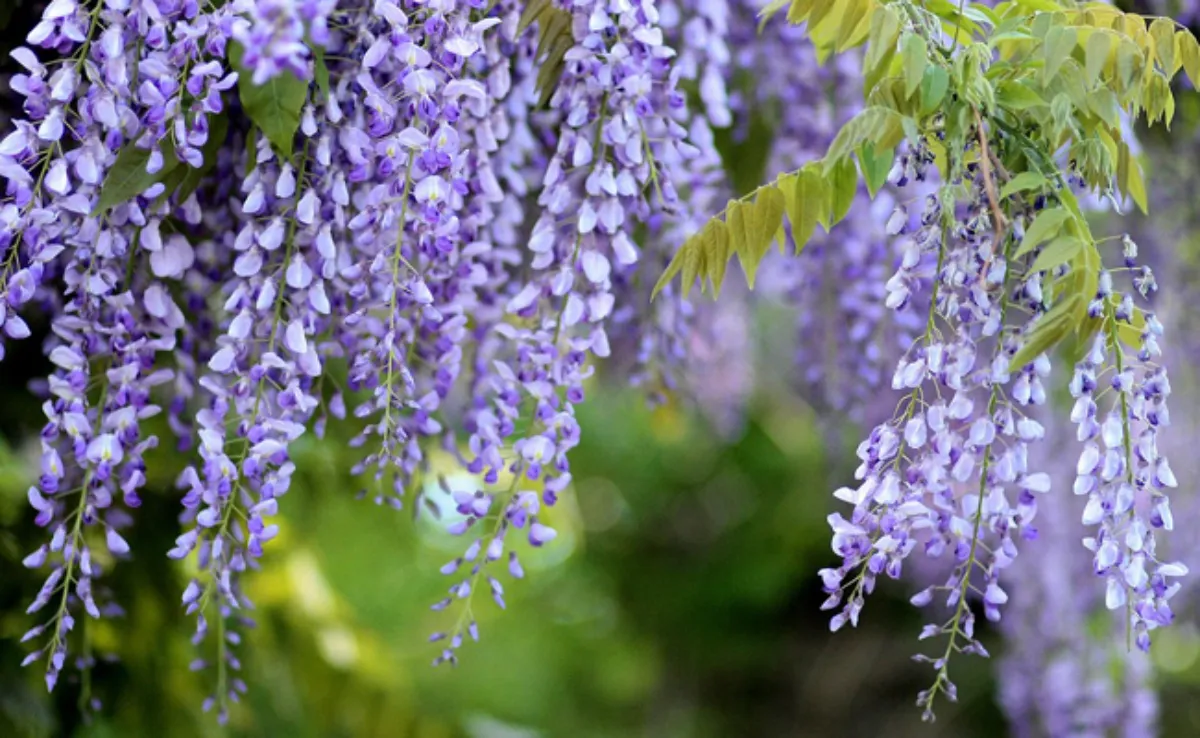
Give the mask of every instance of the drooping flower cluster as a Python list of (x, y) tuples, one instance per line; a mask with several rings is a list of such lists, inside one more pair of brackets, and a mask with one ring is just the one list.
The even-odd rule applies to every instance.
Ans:
[[(923, 335), (897, 363), (891, 386), (904, 394), (892, 418), (876, 426), (858, 448), (857, 488), (842, 488), (834, 496), (855, 506), (849, 519), (838, 513), (830, 515), (834, 551), (843, 559), (840, 566), (821, 571), (829, 597), (824, 607), (838, 610), (832, 621), (833, 630), (857, 621), (878, 576), (900, 577), (906, 559), (919, 547), (927, 558), (952, 562), (943, 584), (928, 587), (912, 599), (919, 607), (938, 601), (951, 612), (945, 621), (926, 626), (921, 638), (946, 637), (945, 650), (927, 659), (936, 671), (935, 684), (918, 698), (929, 716), (937, 694), (956, 694), (948, 675), (948, 661), (955, 652), (987, 654), (975, 635), (975, 613), (967, 601), (979, 595), (988, 620), (997, 620), (1008, 596), (1000, 581), (1001, 572), (1015, 560), (1019, 540), (1034, 534), (1030, 524), (1037, 509), (1037, 495), (1049, 491), (1050, 478), (1028, 464), (1028, 446), (1043, 437), (1043, 428), (1027, 411), (1047, 400), (1042, 381), (1051, 367), (1045, 354), (1020, 367), (1008, 365), (1023, 341), (1022, 326), (1011, 316), (1029, 310), (1036, 316), (1045, 309), (1039, 273), (1021, 273), (1000, 255), (1009, 253), (1013, 240), (990, 206), (986, 175), (972, 164), (963, 176), (972, 198), (956, 207), (946, 188), (926, 198), (920, 227), (904, 240), (899, 268), (887, 283), (887, 304), (895, 310), (912, 310), (912, 295), (928, 290), (931, 296)], [(1015, 204), (1009, 218), (1029, 217)]]
[[(0, 144), (0, 171), (6, 183), (0, 234), (0, 292), (6, 341), (31, 334), (21, 313), (37, 308), (53, 317), (42, 474), (29, 499), (51, 539), (25, 561), (50, 573), (32, 611), (50, 606), (50, 619), (30, 632), (52, 687), (65, 663), (78, 612), (95, 618), (106, 607), (96, 577), (129, 549), (121, 535), (145, 478), (144, 453), (159, 442), (139, 422), (159, 412), (151, 392), (169, 386), (167, 426), (193, 460), (179, 478), (184, 528), (169, 556), (195, 559), (198, 573), (183, 587), (183, 606), (196, 617), (195, 639), (218, 678), (209, 702), (222, 720), (246, 686), (237, 678), (239, 627), (251, 625), (240, 581), (279, 530), (273, 521), (294, 472), (292, 444), (310, 428), (320, 436), (330, 417), (357, 420), (364, 496), (399, 507), (426, 466), (430, 447), (443, 444), (479, 475), (480, 490), (461, 503), (474, 542), (464, 557), (474, 568), (451, 592), (465, 598), (489, 562), (507, 554), (513, 575), (522, 573), (508, 531), (523, 528), (533, 546), (555, 537), (539, 515), (571, 483), (566, 454), (580, 439), (574, 413), (595, 358), (608, 356), (610, 323), (642, 342), (649, 325), (634, 314), (614, 323), (616, 295), (644, 294), (635, 229), (644, 224), (656, 249), (674, 248), (661, 236), (680, 204), (673, 182), (702, 151), (684, 144), (690, 120), (654, 4), (568, 3), (551, 9), (569, 19), (560, 78), (549, 83), (549, 110), (540, 109), (538, 39), (550, 26), (521, 27), (522, 3), (238, 0), (215, 4), (54, 0), (15, 57), (26, 71), (12, 80), (27, 115)], [(466, 449), (457, 448), (456, 424), (471, 434)], [(454, 631), (448, 659), (467, 629)]]
[[(641, 252), (632, 237), (634, 226), (673, 211), (679, 201), (668, 171), (662, 163), (673, 159), (686, 131), (675, 119), (685, 108), (684, 96), (675, 89), (670, 64), (673, 51), (665, 45), (656, 8), (651, 2), (610, 8), (604, 3), (578, 2), (569, 5), (572, 46), (565, 52), (562, 77), (548, 102), (561, 121), (537, 198), (540, 213), (531, 229), (529, 275), (503, 305), (509, 319), (489, 327), (498, 340), (482, 339), (490, 372), (477, 386), (467, 424), (470, 435), (467, 468), (491, 484), (506, 482), (507, 489), (497, 493), (480, 492), (459, 501), (459, 512), (466, 517), (453, 530), (473, 539), (464, 556), (447, 566), (447, 574), (469, 562), (467, 573), (437, 607), (448, 607), (454, 598), (467, 600), (456, 630), (443, 635), (450, 645), (438, 660), (452, 660), (465, 632), (475, 635), (470, 599), (487, 567), (508, 549), (509, 570), (519, 576), (520, 566), (507, 538), (514, 528), (525, 529), (528, 543), (539, 547), (557, 535), (539, 519), (543, 506), (552, 506), (571, 481), (567, 453), (579, 443), (580, 431), (573, 407), (584, 400), (583, 382), (595, 371), (591, 359), (610, 356), (609, 325), (614, 321), (615, 285), (632, 280)], [(502, 603), (502, 591), (489, 575), (494, 598)]]
[(998, 664), (999, 689), (998, 701), (1008, 715), (1014, 735), (1025, 737), (1048, 735), (1096, 735), (1155, 736), (1159, 704), (1151, 683), (1151, 665), (1147, 654), (1125, 652), (1123, 611), (1107, 612), (1104, 589), (1094, 585), (1091, 553), (1079, 543), (1087, 528), (1081, 524), (1085, 501), (1066, 492), (1074, 479), (1073, 470), (1053, 463), (1055, 458), (1074, 451), (1074, 429), (1059, 413), (1043, 412), (1047, 437), (1032, 452), (1051, 473), (1055, 493), (1042, 496), (1036, 525), (1037, 537), (1026, 544), (1026, 553), (1010, 567), (1014, 582), (1000, 629), (1004, 636), (1004, 653)]
[[(1151, 629), (1171, 623), (1173, 617), (1168, 601), (1181, 586), (1172, 579), (1188, 573), (1184, 564), (1158, 560), (1154, 531), (1174, 528), (1168, 493), (1178, 484), (1167, 457), (1158, 450), (1158, 434), (1171, 423), (1166, 402), (1171, 390), (1165, 367), (1158, 364), (1163, 327), (1154, 314), (1136, 310), (1131, 293), (1116, 297), (1110, 272), (1100, 275), (1098, 292), (1088, 311), (1104, 325), (1083, 360), (1076, 365), (1070, 387), (1075, 403), (1070, 414), (1083, 448), (1076, 465), (1075, 494), (1087, 497), (1082, 522), (1099, 530), (1083, 542), (1094, 553), (1093, 572), (1105, 579), (1107, 608), (1125, 608), (1134, 641), (1141, 650), (1149, 650)], [(1133, 267), (1137, 250), (1128, 239), (1125, 248), (1127, 266)], [(1103, 412), (1099, 401), (1110, 405)], [(1133, 327), (1140, 318), (1140, 330)]]

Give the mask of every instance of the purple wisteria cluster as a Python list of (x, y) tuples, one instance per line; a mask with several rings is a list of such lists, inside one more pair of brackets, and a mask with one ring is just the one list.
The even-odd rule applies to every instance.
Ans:
[[(44, 402), (40, 476), (27, 495), (48, 540), (23, 560), (46, 577), (29, 610), (40, 621), (24, 637), (52, 690), (68, 662), (89, 668), (88, 621), (121, 613), (101, 575), (133, 554), (122, 532), (134, 524), (152, 453), (162, 442), (188, 458), (176, 482), (182, 529), (167, 557), (181, 561), (181, 605), (194, 620), (195, 667), (215, 676), (206, 705), (223, 722), (246, 689), (237, 650), (253, 620), (242, 577), (262, 564), (295, 472), (296, 442), (337, 422), (352, 426), (358, 496), (390, 508), (434, 506), (420, 497), (435, 451), (455, 458), (476, 484), (454, 493), (448, 533), (463, 539), (462, 552), (441, 568), (450, 586), (432, 609), (450, 614), (433, 663), (456, 662), (463, 642), (480, 638), (474, 607), (480, 589), (505, 608), (501, 571), (523, 578), (522, 551), (556, 539), (549, 511), (572, 485), (569, 455), (582, 439), (577, 412), (603, 359), (655, 402), (690, 393), (723, 427), (735, 429), (752, 370), (749, 295), (728, 287), (724, 305), (692, 304), (685, 285), (667, 285), (651, 302), (656, 280), (684, 244), (737, 195), (718, 138), (761, 154), (768, 177), (817, 161), (862, 108), (863, 56), (849, 52), (824, 61), (805, 28), (760, 20), (765, 3), (746, 0), (54, 0), (13, 57), (23, 70), (10, 81), (24, 112), (0, 140), (0, 356), (44, 317), (50, 375), (33, 386)], [(856, 485), (834, 493), (853, 510), (829, 515), (838, 563), (821, 571), (834, 630), (856, 622), (879, 577), (899, 578), (917, 548), (942, 569), (912, 601), (936, 613), (921, 638), (938, 638), (932, 687), (918, 698), (929, 716), (938, 695), (955, 696), (947, 665), (954, 653), (984, 654), (975, 613), (999, 621), (1019, 548), (1039, 536), (1034, 517), (1053, 484), (1042, 442), (1052, 354), (1029, 349), (1066, 299), (1058, 284), (1086, 277), (1069, 258), (1045, 263), (1061, 242), (1022, 244), (1046, 210), (1070, 204), (1084, 180), (1017, 182), (991, 151), (1003, 121), (973, 106), (971, 116), (904, 135), (880, 190), (842, 192), (853, 217), (802, 244), (786, 227), (775, 235), (788, 254), (767, 257), (763, 285), (795, 313), (795, 384), (822, 414), (872, 427), (857, 449)], [(1141, 303), (1157, 285), (1128, 238), (1081, 302), (1091, 331), (1069, 382), (1077, 454), (1074, 482), (1091, 570), (1131, 644), (1148, 650), (1151, 631), (1172, 621), (1171, 600), (1187, 567), (1159, 554), (1157, 532), (1173, 528), (1170, 493), (1179, 484), (1160, 445), (1171, 387), (1161, 360), (1162, 323)], [(910, 7), (906, 39), (923, 17)], [(880, 409), (890, 385), (900, 403)]]
[[(926, 196), (916, 230), (902, 204), (897, 210), (893, 230), (904, 235), (898, 267), (886, 283), (886, 305), (899, 313), (924, 307), (924, 332), (898, 361), (890, 385), (902, 395), (893, 416), (874, 427), (858, 447), (857, 487), (840, 489), (834, 496), (854, 506), (849, 518), (837, 511), (829, 517), (840, 565), (822, 571), (833, 630), (856, 623), (879, 575), (899, 578), (910, 555), (919, 549), (928, 559), (951, 562), (943, 578), (912, 597), (913, 604), (943, 612), (922, 631), (921, 639), (942, 638), (946, 644), (932, 655), (919, 655), (935, 669), (934, 684), (917, 698), (929, 719), (937, 695), (957, 695), (947, 667), (954, 653), (988, 654), (977, 636), (975, 599), (988, 620), (999, 621), (1012, 584), (1000, 581), (1024, 541), (1037, 539), (1038, 499), (1051, 492), (1052, 476), (1032, 464), (1030, 449), (1046, 436), (1037, 409), (1046, 404), (1051, 361), (1045, 352), (1011, 364), (1054, 303), (1042, 286), (1048, 271), (1038, 267), (1039, 248), (1019, 259), (1013, 256), (1024, 232), (1048, 204), (1045, 197), (1026, 199), (1013, 195), (998, 204), (991, 169), (974, 161), (961, 168), (962, 178)], [(1101, 271), (1088, 314), (1098, 329), (1070, 384), (1081, 450), (1073, 492), (1088, 498), (1081, 521), (1100, 530), (1082, 543), (1094, 553), (1093, 570), (1106, 584), (1108, 610), (1121, 610), (1131, 640), (1144, 650), (1149, 648), (1149, 631), (1172, 620), (1169, 601), (1187, 567), (1156, 557), (1154, 530), (1172, 528), (1168, 492), (1177, 482), (1156, 444), (1157, 432), (1169, 423), (1165, 402), (1170, 389), (1165, 370), (1157, 362), (1162, 327), (1153, 314), (1134, 307), (1132, 294), (1153, 292), (1153, 274), (1136, 264), (1137, 247), (1126, 237), (1122, 273), (1134, 274), (1131, 292), (1116, 293), (1110, 272)], [(903, 160), (892, 172), (898, 188), (912, 181)], [(950, 188), (964, 185), (971, 197), (957, 202)], [(927, 159), (917, 147), (905, 159), (911, 162)], [(978, 126), (969, 140), (984, 141), (987, 133)]]
[[(232, 0), (220, 4), (172, 0), (53, 0), (14, 57), (24, 70), (11, 81), (26, 114), (0, 142), (5, 194), (0, 209), (0, 317), (6, 342), (30, 337), (29, 314), (50, 317), (44, 349), (55, 371), (34, 389), (45, 397), (41, 476), (28, 497), (49, 540), (24, 560), (48, 575), (30, 610), (43, 620), (25, 636), (52, 689), (71, 655), (81, 669), (90, 662), (79, 631), (90, 619), (120, 612), (99, 577), (131, 552), (121, 532), (134, 521), (149, 454), (165, 431), (191, 460), (178, 479), (182, 530), (168, 556), (188, 562), (181, 603), (195, 618), (196, 670), (212, 669), (216, 684), (207, 703), (223, 722), (245, 688), (236, 651), (251, 620), (241, 577), (261, 564), (294, 473), (293, 444), (307, 432), (322, 436), (331, 419), (355, 423), (362, 496), (397, 508), (410, 503), (433, 450), (444, 447), (478, 478), (478, 488), (455, 499), (460, 516), (449, 532), (467, 539), (463, 555), (442, 569), (455, 581), (436, 608), (459, 612), (438, 661), (452, 661), (464, 637), (479, 637), (470, 603), (481, 586), (505, 606), (495, 561), (522, 577), (517, 536), (538, 547), (556, 538), (544, 513), (571, 484), (568, 453), (581, 438), (575, 412), (598, 360), (627, 344), (644, 376), (682, 372), (692, 308), (679, 298), (651, 317), (628, 307), (646, 296), (656, 273), (709, 204), (698, 196), (721, 172), (704, 116), (691, 116), (680, 75), (717, 85), (720, 68), (702, 60), (678, 66), (656, 3), (582, 0), (550, 6), (563, 25), (527, 23), (516, 0)], [(559, 76), (543, 81), (542, 38), (557, 27)], [(671, 36), (697, 53), (707, 46), (694, 30)], [(719, 12), (699, 24), (721, 32)]]
[[(1124, 611), (1106, 609), (1104, 588), (1095, 586), (1092, 554), (1079, 543), (1089, 529), (1083, 522), (1086, 499), (1069, 494), (1048, 494), (1040, 502), (1036, 539), (1026, 543), (1026, 552), (1010, 568), (1017, 585), (1013, 588), (1000, 629), (1005, 638), (1005, 653), (998, 666), (999, 684), (998, 701), (1008, 715), (1013, 734), (1022, 738), (1044, 735), (1120, 735), (1132, 738), (1156, 736), (1159, 707), (1153, 687), (1149, 654), (1124, 652)], [(1074, 427), (1058, 413), (1042, 412), (1047, 438), (1030, 450), (1044, 468), (1051, 469), (1052, 486), (1062, 493), (1072, 485), (1075, 471), (1053, 461), (1076, 450)]]

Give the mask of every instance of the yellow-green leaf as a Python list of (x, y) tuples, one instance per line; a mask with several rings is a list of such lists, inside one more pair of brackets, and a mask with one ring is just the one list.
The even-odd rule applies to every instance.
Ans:
[(758, 29), (760, 34), (768, 21), (780, 10), (789, 4), (789, 0), (771, 0), (763, 9), (759, 11), (759, 18)]
[(1069, 27), (1055, 26), (1047, 32), (1044, 42), (1044, 63), (1042, 81), (1043, 85), (1049, 85), (1057, 75), (1063, 64), (1075, 48), (1077, 38), (1076, 29)]
[(830, 191), (818, 168), (810, 165), (798, 171), (780, 177), (777, 181), (777, 185), (785, 197), (787, 215), (791, 223), (792, 236), (798, 252), (802, 250), (811, 238), (818, 222), (828, 223), (827, 213), (830, 209)]
[(1084, 246), (1084, 241), (1077, 236), (1069, 234), (1060, 236), (1049, 242), (1041, 251), (1030, 268), (1030, 272), (1038, 272), (1052, 269), (1073, 259)]
[(1042, 243), (1056, 235), (1071, 216), (1066, 209), (1059, 207), (1043, 209), (1026, 230), (1024, 237), (1014, 256), (1019, 257), (1030, 252)]
[(674, 278), (682, 269), (685, 259), (692, 258), (691, 251), (697, 247), (690, 239), (681, 246), (659, 278), (652, 291), (651, 300), (653, 301), (657, 296)]
[(858, 172), (852, 159), (846, 157), (826, 173), (830, 187), (830, 227), (841, 221), (848, 212), (857, 194)]
[(905, 37), (902, 48), (903, 62), (903, 76), (906, 88), (906, 96), (911, 97), (921, 84), (928, 61), (928, 51), (926, 41), (921, 37), (915, 34), (910, 34)]
[(1111, 128), (1119, 128), (1120, 124), (1119, 112), (1120, 106), (1115, 93), (1107, 87), (1101, 87), (1089, 93), (1087, 100), (1088, 108)]
[(1097, 30), (1090, 35), (1086, 44), (1086, 75), (1089, 85), (1095, 85), (1106, 66), (1110, 54), (1112, 39), (1108, 32)]
[(1042, 174), (1031, 171), (1025, 171), (1017, 175), (1004, 185), (1000, 191), (999, 195), (1002, 200), (1018, 192), (1041, 189), (1047, 184), (1047, 180)]
[(732, 256), (729, 234), (725, 222), (715, 218), (707, 223), (699, 235), (699, 243), (703, 253), (705, 266), (714, 297), (719, 296), (729, 261)]
[(728, 207), (726, 220), (732, 249), (738, 254), (749, 285), (753, 288), (758, 264), (769, 249), (772, 241), (781, 224), (785, 206), (784, 194), (775, 186), (765, 186), (759, 189), (753, 203), (744, 201), (732, 201)]
[[(808, 29), (811, 35), (820, 26), (827, 17), (837, 18), (844, 15), (845, 11), (841, 5), (844, 0), (814, 0), (806, 4), (810, 6), (808, 13)], [(791, 16), (789, 12), (789, 21)]]
[(683, 298), (687, 298), (698, 277), (701, 282), (701, 290), (703, 290), (707, 264), (703, 238), (705, 231), (702, 230), (685, 244), (686, 251), (681, 252), (682, 259), (682, 278), (681, 285)]
[(1200, 45), (1190, 31), (1180, 30), (1178, 36), (1181, 61), (1186, 73), (1194, 88), (1200, 89)]
[(849, 7), (845, 9), (840, 21), (835, 46), (838, 51), (843, 51), (856, 45), (862, 40), (862, 34), (857, 32), (865, 19), (870, 6), (871, 0), (849, 0)]
[(1116, 57), (1116, 64), (1117, 78), (1121, 85), (1122, 91), (1127, 91), (1134, 87), (1134, 81), (1140, 73), (1142, 65), (1142, 57), (1141, 52), (1137, 45), (1127, 39), (1122, 38), (1118, 46)]
[(1159, 17), (1150, 24), (1149, 31), (1154, 43), (1155, 53), (1161, 67), (1169, 79), (1179, 67), (1175, 52), (1176, 41), (1175, 36), (1175, 23), (1168, 19)]
[(1079, 303), (1084, 301), (1078, 295), (1071, 298), (1061, 301), (1037, 321), (1022, 346), (1010, 360), (1009, 366), (1011, 372), (1023, 367), (1054, 347), (1072, 332), (1076, 328)]
[(1118, 143), (1117, 176), (1119, 189), (1133, 199), (1138, 208), (1144, 213), (1148, 213), (1148, 201), (1146, 187), (1142, 174), (1140, 164), (1134, 156), (1126, 143), (1122, 141)]
[(901, 25), (900, 19), (895, 10), (890, 6), (885, 5), (876, 9), (871, 17), (871, 27), (868, 39), (868, 47), (863, 65), (864, 75), (869, 77), (894, 51), (899, 36)]
[(904, 139), (904, 117), (890, 108), (880, 105), (871, 105), (861, 111), (843, 126), (830, 146), (825, 158), (827, 172), (834, 165), (849, 157), (863, 144), (869, 142), (882, 150), (896, 147)]

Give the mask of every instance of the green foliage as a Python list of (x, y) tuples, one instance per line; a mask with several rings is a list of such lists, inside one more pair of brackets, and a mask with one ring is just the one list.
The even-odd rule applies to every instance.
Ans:
[(569, 12), (555, 6), (551, 0), (531, 0), (525, 4), (517, 28), (521, 33), (536, 22), (538, 43), (536, 55), (540, 62), (535, 89), (540, 93), (539, 106), (545, 106), (557, 86), (565, 65), (564, 55), (575, 44), (571, 26), (571, 16)]
[(325, 47), (314, 42), (306, 35), (305, 42), (313, 56), (314, 68), (313, 76), (319, 90), (324, 97), (328, 98), (330, 95), (330, 74), (326, 59)]
[(161, 168), (153, 174), (147, 172), (147, 165), (151, 154), (150, 150), (140, 148), (134, 143), (127, 144), (118, 154), (117, 159), (107, 172), (101, 188), (94, 214), (101, 214), (116, 206), (129, 201), (146, 191), (150, 187), (161, 182), (164, 186), (163, 198), (175, 195), (181, 202), (197, 190), (204, 178), (215, 168), (217, 152), (225, 142), (229, 129), (229, 119), (224, 116), (212, 116), (209, 120), (209, 138), (201, 150), (204, 161), (200, 167), (194, 168), (179, 160), (172, 145), (166, 140), (162, 149), (163, 161)]
[(241, 63), (245, 49), (234, 41), (230, 46), (229, 57), (232, 68), (239, 73), (238, 92), (243, 109), (251, 121), (268, 139), (280, 155), (286, 158), (291, 156), (294, 150), (294, 138), (299, 127), (301, 110), (308, 96), (308, 83), (289, 71), (282, 72), (261, 85), (253, 84), (252, 71), (243, 67)]
[[(695, 279), (718, 295), (728, 260), (737, 253), (750, 286), (772, 237), (785, 243), (784, 214), (798, 252), (820, 224), (827, 231), (847, 215), (862, 182), (872, 198), (883, 185), (899, 145), (926, 145), (944, 182), (958, 182), (969, 165), (983, 166), (997, 239), (1002, 239), (1009, 224), (1004, 212), (1026, 212), (1034, 197), (1045, 197), (1048, 206), (1025, 226), (1023, 239), (1008, 257), (1011, 268), (1044, 272), (1048, 311), (1032, 324), (1024, 347), (1010, 362), (1019, 366), (1071, 336), (1080, 339), (1094, 331), (1086, 312), (1103, 265), (1088, 223), (1067, 184), (1068, 176), (1078, 176), (1093, 190), (1129, 200), (1145, 213), (1149, 204), (1143, 172), (1122, 131), (1122, 115), (1170, 126), (1177, 108), (1170, 81), (1182, 69), (1196, 85), (1200, 80), (1200, 44), (1187, 29), (1166, 18), (1146, 18), (1100, 2), (1076, 3), (1069, 0), (1014, 0), (989, 6), (945, 0), (777, 0), (763, 11), (764, 22), (785, 9), (788, 23), (804, 24), (820, 59), (863, 45), (864, 109), (840, 130), (823, 159), (780, 177), (732, 203), (679, 249), (654, 291), (681, 275), (685, 294)], [(1055, 155), (1065, 149), (1073, 166), (1071, 173), (1061, 171)]]
[(107, 170), (93, 214), (101, 214), (116, 206), (129, 201), (136, 197), (155, 184), (165, 181), (181, 164), (170, 147), (165, 147), (162, 151), (163, 162), (161, 167), (157, 172), (149, 173), (147, 167), (151, 154), (149, 149), (140, 148), (134, 143), (129, 143), (121, 149), (114, 164)]

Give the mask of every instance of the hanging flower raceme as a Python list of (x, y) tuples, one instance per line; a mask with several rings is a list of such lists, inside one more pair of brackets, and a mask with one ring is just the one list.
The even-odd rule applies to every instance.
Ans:
[[(1183, 563), (1160, 561), (1156, 553), (1156, 530), (1170, 531), (1174, 526), (1169, 493), (1178, 483), (1166, 456), (1158, 450), (1158, 434), (1171, 423), (1166, 401), (1171, 391), (1165, 368), (1158, 364), (1163, 327), (1154, 314), (1135, 308), (1131, 294), (1115, 294), (1111, 274), (1103, 271), (1089, 313), (1102, 325), (1084, 359), (1076, 365), (1070, 388), (1075, 401), (1070, 415), (1083, 446), (1076, 467), (1075, 494), (1088, 497), (1082, 522), (1099, 530), (1083, 542), (1094, 553), (1093, 572), (1105, 579), (1107, 608), (1124, 609), (1131, 636), (1141, 650), (1149, 650), (1151, 630), (1169, 624), (1174, 618), (1168, 601), (1181, 587), (1172, 579), (1188, 573)], [(1127, 246), (1128, 260), (1132, 266), (1137, 251)]]
[(1080, 523), (1086, 500), (1068, 493), (1075, 471), (1064, 465), (1055, 466), (1055, 460), (1075, 448), (1074, 428), (1056, 407), (1052, 412), (1042, 412), (1047, 439), (1030, 450), (1042, 468), (1051, 469), (1053, 493), (1040, 496), (1036, 539), (1026, 543), (1026, 551), (1010, 568), (1014, 583), (1000, 628), (1005, 638), (1005, 651), (998, 664), (998, 701), (1008, 716), (1015, 736), (1025, 737), (1074, 734), (1144, 736), (1157, 735), (1159, 704), (1151, 683), (1152, 669), (1148, 655), (1124, 649), (1124, 611), (1106, 612), (1104, 588), (1095, 586), (1091, 553), (1079, 543), (1087, 529)]
[[(953, 564), (944, 584), (927, 589), (913, 599), (920, 607), (940, 598), (952, 614), (945, 622), (927, 626), (921, 637), (946, 637), (945, 653), (928, 658), (937, 672), (935, 685), (919, 699), (929, 710), (937, 693), (955, 694), (946, 667), (954, 651), (987, 654), (975, 637), (975, 615), (967, 599), (981, 593), (986, 617), (996, 621), (1007, 596), (998, 578), (1015, 557), (1019, 538), (1032, 532), (1027, 526), (1036, 510), (1035, 494), (1049, 491), (1049, 477), (1027, 467), (1027, 446), (1044, 435), (1040, 424), (1025, 416), (1023, 408), (1046, 402), (1041, 380), (1051, 366), (1044, 355), (1023, 366), (1009, 366), (1021, 342), (1021, 326), (1011, 318), (1018, 310), (1042, 311), (1037, 272), (1015, 273), (1022, 265), (999, 258), (1011, 249), (1012, 240), (989, 212), (982, 175), (969, 178), (972, 199), (956, 207), (946, 188), (927, 199), (921, 227), (906, 242), (900, 267), (888, 284), (890, 293), (906, 294), (928, 279), (932, 296), (924, 335), (897, 364), (891, 387), (905, 393), (893, 418), (875, 427), (859, 447), (858, 487), (839, 490), (836, 497), (855, 506), (849, 520), (840, 513), (830, 515), (834, 549), (843, 559), (841, 566), (821, 571), (829, 597), (824, 607), (840, 609), (831, 622), (833, 629), (856, 623), (879, 574), (897, 579), (908, 556), (919, 547), (930, 558), (948, 557)], [(895, 310), (908, 309), (912, 300), (888, 300)]]
[[(471, 22), (471, 4), (424, 8), (410, 19), (394, 4), (385, 16), (388, 28), (375, 30), (377, 22), (366, 8), (354, 17), (365, 52), (354, 80), (363, 92), (350, 133), (360, 174), (351, 173), (357, 195), (366, 204), (348, 221), (354, 263), (346, 279), (365, 279), (366, 284), (349, 289), (352, 323), (346, 329), (351, 389), (369, 388), (373, 398), (354, 410), (357, 417), (379, 419), (366, 425), (354, 444), (376, 446), (354, 470), (359, 474), (373, 467), (375, 501), (398, 504), (425, 457), (422, 439), (442, 432), (437, 411), (459, 376), (467, 330), (466, 310), (474, 304), (478, 275), (463, 226), (472, 189), (479, 187), (477, 154), (463, 146), (464, 127), (473, 116), (467, 111), (487, 99), (486, 86), (471, 74), (483, 52), (484, 36), (498, 19)], [(405, 92), (397, 105), (387, 89), (400, 79)]]
[[(469, 561), (468, 574), (449, 589), (451, 596), (434, 607), (447, 608), (455, 598), (467, 600), (454, 632), (434, 634), (450, 643), (439, 660), (453, 660), (465, 633), (476, 635), (470, 600), (487, 566), (508, 551), (509, 569), (517, 577), (522, 571), (507, 536), (515, 529), (524, 529), (530, 545), (540, 546), (557, 536), (539, 517), (542, 505), (552, 506), (571, 481), (567, 454), (580, 440), (573, 407), (584, 400), (583, 383), (594, 371), (589, 357), (606, 357), (611, 353), (607, 328), (614, 306), (613, 283), (619, 273), (632, 271), (640, 255), (629, 234), (633, 227), (674, 206), (678, 197), (661, 164), (685, 134), (672, 115), (684, 102), (669, 73), (672, 50), (665, 45), (653, 3), (636, 3), (611, 10), (603, 3), (577, 2), (569, 5), (572, 46), (565, 51), (563, 75), (549, 101), (564, 121), (537, 200), (542, 209), (529, 240), (531, 276), (504, 306), (511, 319), (492, 328), (507, 347), (492, 357), (490, 375), (481, 385), (488, 402), (472, 411), (469, 470), (482, 475), (486, 485), (501, 485), (501, 491), (463, 494), (457, 505), (464, 518), (451, 529), (472, 538), (465, 555), (445, 568), (450, 574)], [(500, 601), (503, 592), (491, 578), (492, 594)]]

